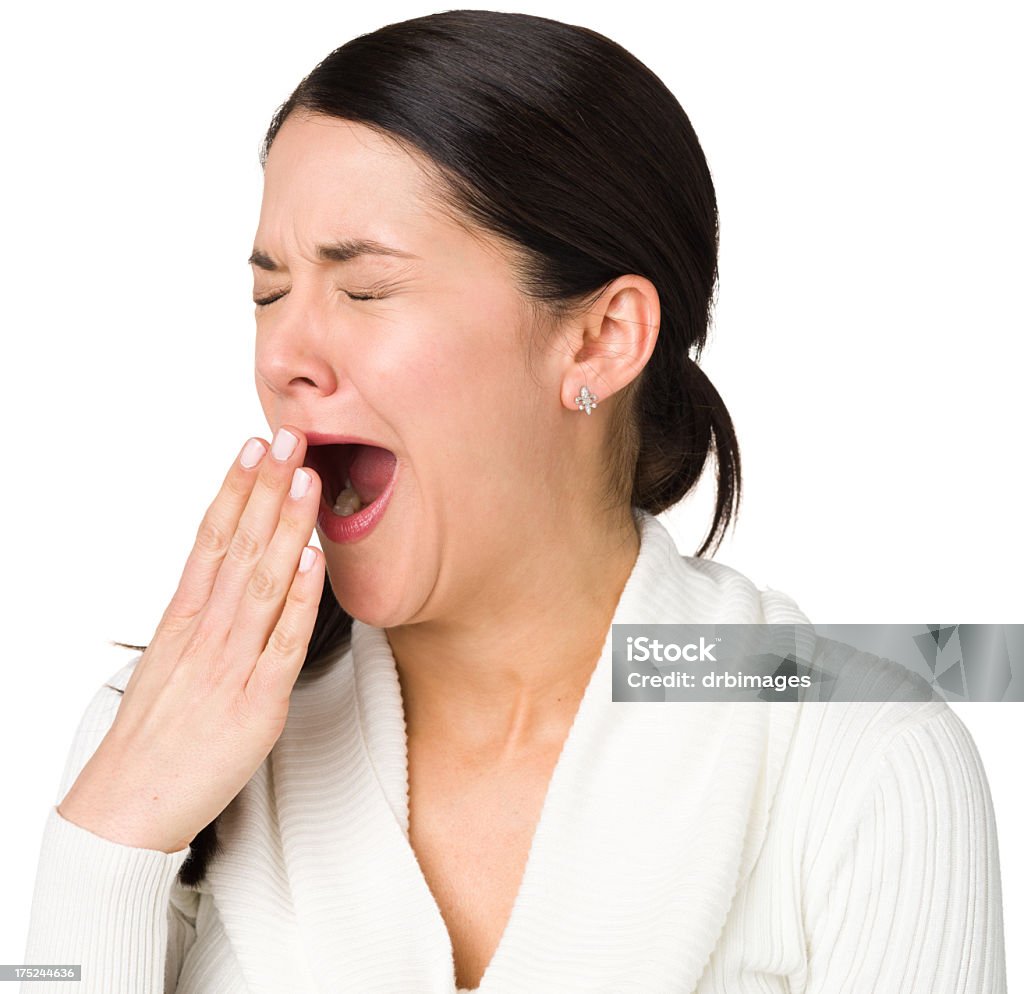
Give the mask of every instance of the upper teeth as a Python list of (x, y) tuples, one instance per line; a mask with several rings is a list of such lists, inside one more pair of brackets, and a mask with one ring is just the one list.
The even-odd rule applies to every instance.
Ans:
[(352, 486), (350, 480), (346, 478), (345, 485), (339, 494), (334, 504), (333, 511), (340, 516), (348, 516), (361, 509), (362, 504), (358, 494)]

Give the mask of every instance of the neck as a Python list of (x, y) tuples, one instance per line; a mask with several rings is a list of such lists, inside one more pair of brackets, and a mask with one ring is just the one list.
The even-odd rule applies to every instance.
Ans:
[(472, 757), (497, 760), (525, 749), (560, 747), (601, 653), (620, 596), (638, 557), (640, 542), (637, 527), (629, 510), (616, 527), (573, 527), (559, 518), (525, 555), (520, 547), (509, 568), (493, 571), (494, 582), (474, 599), (474, 608), (449, 617), (388, 628), (386, 633), (397, 665), (409, 741), (421, 737)]

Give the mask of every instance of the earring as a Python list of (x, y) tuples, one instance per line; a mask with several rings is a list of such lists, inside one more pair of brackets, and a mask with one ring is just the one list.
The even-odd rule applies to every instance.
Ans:
[(591, 393), (587, 386), (583, 385), (578, 396), (574, 400), (579, 410), (584, 411), (589, 416), (593, 408), (597, 406), (598, 398), (595, 394)]

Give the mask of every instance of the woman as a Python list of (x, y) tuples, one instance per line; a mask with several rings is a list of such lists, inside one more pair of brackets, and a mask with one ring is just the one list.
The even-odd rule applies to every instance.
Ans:
[[(320, 64), (276, 114), (264, 143), (264, 197), (251, 258), (257, 314), (256, 384), (273, 439), (246, 442), (203, 521), (177, 590), (149, 646), (101, 689), (82, 723), (44, 839), (26, 962), (81, 962), (83, 991), (640, 992), (1005, 991), (996, 835), (987, 785), (970, 735), (942, 702), (822, 707), (612, 704), (610, 670), (611, 625), (675, 621), (807, 623), (793, 601), (701, 556), (722, 536), (739, 502), (739, 446), (723, 401), (698, 366), (717, 274), (717, 211), (709, 170), (686, 115), (657, 78), (621, 48), (594, 32), (533, 16), (452, 10), (386, 27), (343, 46)], [(681, 556), (657, 515), (693, 489), (712, 451), (719, 467), (715, 521), (697, 557)], [(324, 551), (305, 546), (315, 525)]]

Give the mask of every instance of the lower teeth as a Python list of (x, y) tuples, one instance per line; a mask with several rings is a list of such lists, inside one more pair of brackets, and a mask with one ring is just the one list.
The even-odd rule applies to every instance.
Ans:
[(362, 504), (359, 496), (352, 486), (349, 480), (346, 480), (345, 486), (337, 497), (333, 507), (333, 511), (336, 515), (343, 516), (349, 516), (362, 508)]

